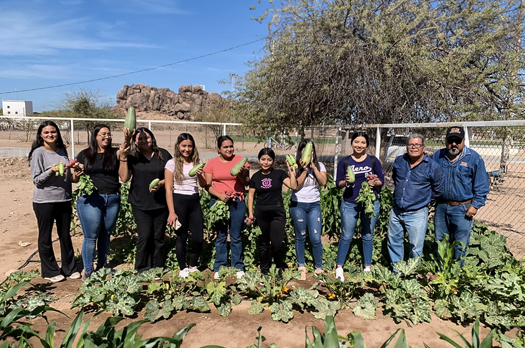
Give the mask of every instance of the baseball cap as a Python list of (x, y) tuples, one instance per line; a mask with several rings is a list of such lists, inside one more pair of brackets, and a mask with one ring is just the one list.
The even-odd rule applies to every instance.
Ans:
[(451, 137), (457, 137), (463, 139), (464, 139), (465, 135), (465, 131), (464, 131), (463, 127), (459, 127), (455, 126), (453, 127), (449, 127), (447, 130), (446, 137), (447, 139)]

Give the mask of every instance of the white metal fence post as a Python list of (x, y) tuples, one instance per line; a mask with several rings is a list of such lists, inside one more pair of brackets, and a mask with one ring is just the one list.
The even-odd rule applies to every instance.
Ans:
[(381, 138), (381, 134), (380, 127), (377, 127), (376, 130), (376, 139), (375, 156), (376, 158), (380, 158), (380, 154)]
[(227, 135), (226, 132), (226, 124), (223, 124), (223, 134), (221, 135)]
[(70, 120), (71, 136), (71, 149), (72, 153), (71, 154), (71, 158), (75, 158), (75, 146), (74, 129), (74, 120)]
[(335, 143), (334, 150), (334, 165), (333, 176), (334, 180), (335, 180), (337, 172), (338, 152), (339, 152), (339, 138), (341, 130), (341, 127), (338, 127), (336, 131)]
[(469, 132), (468, 127), (465, 126), (464, 128), (465, 134), (465, 146), (470, 147), (470, 145)]

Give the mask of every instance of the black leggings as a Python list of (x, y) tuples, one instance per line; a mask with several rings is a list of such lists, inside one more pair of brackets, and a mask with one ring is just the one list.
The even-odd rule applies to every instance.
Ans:
[(203, 243), (203, 215), (200, 203), (200, 199), (198, 194), (190, 195), (174, 194), (173, 198), (175, 211), (181, 226), (176, 232), (177, 236), (176, 245), (176, 254), (180, 270), (186, 269), (186, 263), (185, 259), (186, 255), (186, 248), (188, 233), (188, 229), (191, 233), (192, 237), (192, 245), (189, 266), (193, 267), (197, 266), (198, 260), (202, 251)]
[(132, 210), (137, 227), (137, 232), (138, 236), (137, 240), (135, 264), (135, 269), (140, 272), (145, 271), (149, 269), (158, 267), (163, 268), (165, 263), (164, 238), (169, 211), (165, 208), (150, 210), (142, 210), (132, 206)]
[(271, 266), (270, 251), (270, 246), (273, 256), (273, 258), (277, 268), (281, 271), (285, 268), (284, 261), (284, 254), (283, 249), (284, 233), (286, 221), (284, 208), (280, 207), (258, 207), (256, 206), (254, 214), (257, 224), (260, 228), (262, 233), (259, 237), (260, 265), (261, 271), (263, 274), (267, 274)]
[[(76, 263), (74, 255), (74, 251), (70, 234), (70, 229), (72, 209), (70, 200), (66, 202), (48, 203), (33, 203), (33, 207), (37, 220), (39, 233), (38, 236), (38, 248), (41, 264), (41, 273), (42, 277), (52, 277), (60, 275), (68, 276), (77, 271)], [(53, 225), (56, 220), (57, 232), (60, 241), (61, 261), (61, 269), (57, 263), (52, 244), (52, 235)]]

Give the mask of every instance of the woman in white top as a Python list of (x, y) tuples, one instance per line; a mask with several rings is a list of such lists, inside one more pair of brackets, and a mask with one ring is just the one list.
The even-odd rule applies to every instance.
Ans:
[[(190, 177), (189, 173), (192, 168), (200, 163), (198, 151), (196, 148), (194, 138), (188, 133), (182, 133), (178, 136), (174, 151), (174, 158), (168, 161), (165, 167), (165, 178), (166, 198), (169, 211), (168, 224), (176, 228), (178, 221), (181, 225), (176, 231), (177, 236), (176, 245), (176, 254), (180, 270), (179, 276), (183, 277), (187, 277), (189, 273), (197, 271), (197, 263), (202, 250), (203, 242), (203, 215), (200, 203), (199, 192), (199, 183), (203, 188), (206, 184), (202, 168), (198, 169), (194, 177)], [(188, 235), (188, 229), (192, 234), (192, 249), (189, 264), (187, 268), (185, 257), (186, 253), (186, 243)]]
[(310, 140), (308, 139), (303, 139), (298, 146), (297, 159), (297, 163), (301, 163), (297, 174), (298, 189), (292, 192), (290, 208), (290, 214), (294, 223), (296, 239), (295, 245), (298, 262), (301, 273), (301, 280), (306, 280), (305, 251), (306, 232), (307, 230), (312, 244), (315, 264), (315, 276), (323, 273), (322, 269), (323, 249), (321, 240), (322, 226), (322, 219), (320, 199), (319, 185), (324, 186), (327, 182), (326, 168), (323, 164), (317, 161), (315, 146), (312, 141), (313, 149), (310, 163), (306, 163), (300, 160), (305, 147)]

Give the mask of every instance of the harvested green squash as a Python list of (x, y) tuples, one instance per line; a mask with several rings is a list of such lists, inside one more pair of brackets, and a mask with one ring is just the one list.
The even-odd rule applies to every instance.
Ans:
[(248, 159), (244, 157), (231, 169), (230, 174), (233, 176), (237, 176), (248, 160)]

